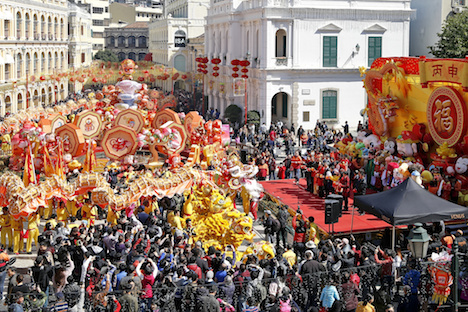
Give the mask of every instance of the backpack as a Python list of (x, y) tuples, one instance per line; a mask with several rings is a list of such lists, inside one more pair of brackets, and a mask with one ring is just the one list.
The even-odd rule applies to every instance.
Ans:
[(278, 311), (283, 312), (291, 312), (290, 300), (289, 299), (285, 301), (282, 301), (280, 298), (280, 308), (279, 306), (280, 310)]
[(278, 220), (283, 228), (286, 227), (286, 226), (288, 222), (289, 213), (283, 210), (280, 210), (277, 216)]
[(272, 221), (272, 232), (276, 233), (277, 232), (281, 229), (281, 224), (279, 220), (275, 218), (273, 218)]

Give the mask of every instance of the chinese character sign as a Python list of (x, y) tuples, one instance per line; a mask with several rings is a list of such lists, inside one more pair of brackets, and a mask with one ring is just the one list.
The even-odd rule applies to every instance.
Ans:
[(244, 96), (245, 94), (245, 79), (243, 78), (234, 78), (233, 85), (233, 95), (236, 96)]
[(466, 122), (465, 118), (466, 114), (466, 106), (459, 92), (452, 88), (448, 87), (442, 87), (435, 90), (431, 95), (428, 101), (427, 112), (426, 110), (428, 125), (431, 135), (438, 144), (447, 143), (450, 147), (460, 141), (466, 131)]
[(435, 59), (425, 59), (423, 56), (419, 61), (419, 72), (421, 84), (423, 88), (427, 88), (428, 83), (441, 82), (448, 82), (452, 83), (461, 84), (464, 88), (468, 88), (468, 80), (467, 76), (468, 72), (468, 64), (467, 60), (463, 59), (458, 60), (456, 59), (449, 60)]

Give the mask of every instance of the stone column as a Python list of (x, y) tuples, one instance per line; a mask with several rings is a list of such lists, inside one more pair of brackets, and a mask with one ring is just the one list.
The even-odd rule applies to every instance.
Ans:
[(296, 82), (294, 82), (292, 86), (292, 91), (291, 110), (291, 124), (294, 123), (297, 127), (298, 125), (298, 120), (299, 120), (298, 116), (299, 112), (298, 113), (299, 105), (299, 84)]

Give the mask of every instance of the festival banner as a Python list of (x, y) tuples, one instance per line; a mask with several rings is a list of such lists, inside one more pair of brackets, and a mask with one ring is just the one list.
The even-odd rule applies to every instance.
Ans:
[(233, 81), (233, 95), (236, 96), (245, 96), (245, 79), (243, 78), (234, 78)]

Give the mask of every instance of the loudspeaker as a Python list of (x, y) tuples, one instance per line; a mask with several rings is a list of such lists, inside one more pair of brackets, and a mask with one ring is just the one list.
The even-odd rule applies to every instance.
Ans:
[(326, 198), (326, 199), (337, 200), (339, 201), (339, 217), (343, 216), (342, 215), (342, 211), (343, 203), (344, 199), (342, 195), (336, 194), (329, 194)]
[(325, 224), (332, 224), (337, 223), (340, 215), (340, 210), (339, 202), (338, 200), (326, 199), (325, 202)]

